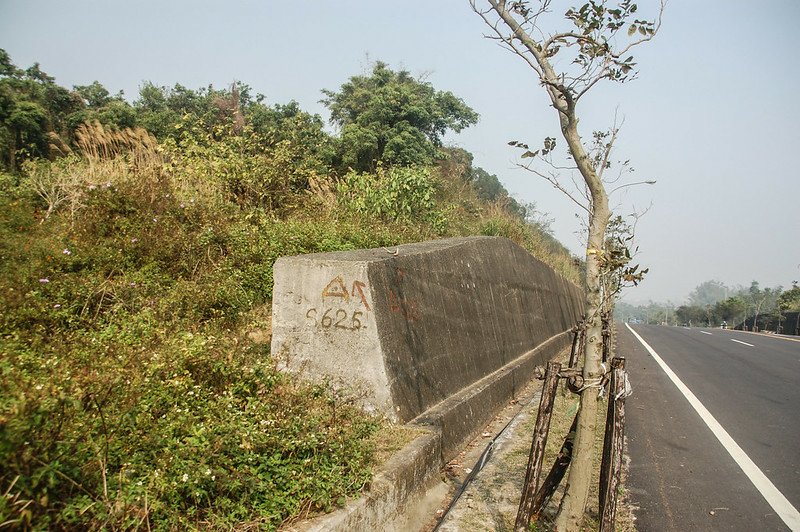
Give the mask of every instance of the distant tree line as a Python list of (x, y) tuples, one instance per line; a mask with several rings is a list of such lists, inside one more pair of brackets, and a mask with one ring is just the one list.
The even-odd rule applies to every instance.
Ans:
[(650, 302), (643, 305), (634, 305), (624, 302), (618, 302), (616, 318), (623, 321), (634, 321), (659, 324), (715, 327), (725, 325), (732, 328), (779, 331), (791, 334), (800, 334), (796, 329), (796, 315), (800, 310), (800, 288), (795, 280), (791, 289), (785, 290), (780, 286), (761, 288), (759, 281), (752, 281), (749, 287), (734, 286), (730, 287), (719, 281), (711, 280), (700, 284), (691, 292), (685, 304), (663, 303)]

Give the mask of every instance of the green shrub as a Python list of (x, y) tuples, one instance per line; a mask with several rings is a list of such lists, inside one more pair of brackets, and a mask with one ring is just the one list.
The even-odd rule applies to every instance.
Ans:
[(300, 200), (299, 195), (308, 187), (308, 181), (316, 175), (318, 161), (304, 157), (302, 143), (289, 139), (275, 141), (255, 132), (248, 126), (240, 133), (234, 135), (230, 125), (217, 126), (211, 129), (196, 119), (189, 117), (178, 126), (181, 132), (177, 139), (168, 138), (164, 142), (163, 147), (167, 162), (167, 171), (179, 195), (185, 200), (195, 198), (204, 203), (215, 205), (230, 201), (244, 208), (261, 207), (270, 210), (278, 210), (296, 207)]
[(388, 169), (379, 167), (375, 174), (350, 172), (344, 176), (339, 185), (340, 203), (346, 208), (360, 214), (389, 221), (411, 221), (428, 224), (438, 233), (446, 231), (447, 221), (443, 213), (438, 209), (435, 201), (436, 183), (431, 177), (429, 169), (422, 167), (392, 167)]
[[(378, 424), (322, 386), (303, 385), (276, 371), (265, 348), (253, 345), (237, 346), (215, 335), (183, 333), (158, 348), (137, 330), (110, 329), (64, 339), (73, 349), (43, 352), (6, 337), (2, 341), (2, 388), (0, 450), (2, 491), (13, 483), (12, 494), (33, 502), (23, 511), (0, 507), (2, 521), (20, 519), (38, 528), (130, 528), (181, 529), (203, 523), (221, 529), (255, 517), (269, 530), (302, 510), (327, 510), (370, 481), (371, 446), (367, 443)], [(125, 337), (143, 341), (127, 344)]]

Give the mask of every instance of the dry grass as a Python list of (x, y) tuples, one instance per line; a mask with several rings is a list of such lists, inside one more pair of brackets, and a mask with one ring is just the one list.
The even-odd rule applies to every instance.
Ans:
[[(132, 185), (141, 193), (152, 196), (155, 185), (162, 179), (163, 159), (156, 138), (142, 128), (125, 128), (116, 130), (105, 128), (98, 121), (83, 123), (76, 131), (76, 145), (84, 163), (87, 184), (118, 186), (124, 184)], [(151, 196), (150, 201), (156, 199)]]
[(157, 152), (158, 143), (155, 137), (142, 128), (107, 129), (98, 121), (84, 123), (77, 128), (75, 134), (76, 138), (75, 143), (82, 155), (87, 159), (94, 162), (114, 159), (125, 154), (129, 154), (131, 164), (135, 167), (151, 163), (151, 159)]
[(392, 424), (387, 422), (381, 428), (372, 438), (372, 442), (375, 450), (375, 462), (379, 467), (390, 459), (399, 451), (425, 432), (421, 429), (408, 426)]
[(29, 186), (47, 203), (46, 220), (56, 209), (67, 208), (73, 223), (78, 212), (85, 206), (87, 197), (91, 190), (101, 187), (109, 188), (123, 186), (154, 201), (162, 175), (163, 160), (156, 139), (142, 128), (106, 129), (98, 121), (81, 124), (76, 131), (76, 151), (53, 161), (42, 160), (28, 161), (23, 164), (23, 171), (27, 175)]

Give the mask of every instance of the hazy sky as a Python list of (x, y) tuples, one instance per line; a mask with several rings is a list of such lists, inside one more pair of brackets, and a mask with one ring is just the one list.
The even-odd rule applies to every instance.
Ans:
[[(555, 235), (575, 253), (582, 255), (575, 209), (566, 197), (535, 176), (514, 168), (516, 154), (506, 142), (519, 139), (538, 146), (546, 135), (558, 137), (557, 117), (525, 63), (481, 36), (486, 29), (465, 0), (328, 0), (281, 2), (270, 1), (132, 0), (0, 0), (0, 48), (6, 49), (17, 66), (26, 67), (36, 61), (64, 87), (99, 81), (112, 92), (122, 91), (133, 100), (143, 80), (169, 86), (180, 83), (191, 88), (242, 81), (273, 103), (299, 102), (304, 109), (327, 116), (320, 89), (334, 89), (378, 59), (423, 76), (438, 89), (452, 91), (482, 115), (479, 124), (447, 140), (474, 153), (476, 164), (497, 175), (520, 202), (532, 202), (555, 218)], [(638, 225), (639, 261), (652, 269), (644, 284), (626, 295), (626, 301), (661, 300), (682, 301), (697, 284), (713, 278), (732, 284), (787, 285), (800, 278), (800, 174), (796, 156), (800, 148), (800, 81), (797, 55), (800, 50), (800, 1), (714, 1), (670, 0), (658, 38), (638, 51), (639, 79), (624, 85), (606, 84), (582, 101), (581, 134), (610, 126), (616, 109), (626, 119), (616, 154), (635, 166), (634, 179), (657, 179), (657, 185), (634, 188), (613, 200), (621, 215), (653, 205)], [(656, 2), (640, 0), (641, 12)]]

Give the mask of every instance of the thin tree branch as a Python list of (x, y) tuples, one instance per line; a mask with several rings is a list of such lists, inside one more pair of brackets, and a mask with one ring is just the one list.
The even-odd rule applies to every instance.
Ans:
[(646, 184), (651, 185), (656, 184), (656, 180), (644, 180), (642, 181), (624, 184), (617, 187), (612, 190), (611, 190), (609, 194), (613, 193), (618, 190), (629, 187), (639, 185)]
[(559, 183), (557, 179), (554, 175), (548, 175), (533, 168), (530, 164), (526, 165), (519, 163), (515, 163), (518, 167), (526, 170), (544, 179), (553, 185), (557, 189), (563, 193), (580, 208), (588, 213), (591, 212), (589, 207), (581, 202), (573, 196), (573, 194)]
[(652, 32), (638, 40), (629, 44), (618, 52), (616, 54), (612, 53), (610, 55), (616, 59), (618, 59), (627, 53), (633, 48), (651, 40), (655, 37), (661, 28), (663, 15), (668, 0), (661, 0), (656, 24)]

